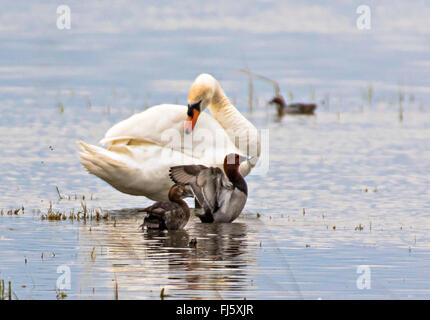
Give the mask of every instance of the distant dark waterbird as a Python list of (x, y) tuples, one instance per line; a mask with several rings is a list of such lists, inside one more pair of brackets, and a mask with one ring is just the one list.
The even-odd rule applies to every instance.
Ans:
[(281, 95), (277, 95), (268, 103), (272, 104), (276, 104), (277, 108), (278, 117), (281, 117), (286, 114), (299, 114), (312, 115), (317, 107), (318, 106), (314, 103), (292, 103), (287, 105), (284, 99)]
[(171, 167), (170, 172), (170, 177), (176, 184), (180, 184), (188, 186), (195, 198), (204, 210), (204, 214), (198, 216), (202, 222), (232, 222), (239, 216), (243, 209), (247, 200), (248, 191), (246, 182), (239, 172), (240, 163), (249, 159), (249, 158), (232, 153), (227, 155), (224, 160), (223, 166), (225, 174), (219, 167), (208, 167), (201, 165), (188, 165)]
[(168, 196), (170, 202), (157, 202), (141, 211), (147, 214), (141, 226), (142, 228), (164, 230), (176, 230), (183, 229), (189, 220), (190, 214), (190, 210), (186, 202), (182, 199), (187, 196), (186, 190), (184, 186), (175, 184), (170, 188)]

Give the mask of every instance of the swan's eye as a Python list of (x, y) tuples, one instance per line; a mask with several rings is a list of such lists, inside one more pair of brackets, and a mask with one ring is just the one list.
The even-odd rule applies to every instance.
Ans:
[(192, 118), (193, 116), (193, 107), (192, 109), (189, 105), (188, 108), (187, 115)]
[(201, 111), (200, 109), (201, 101), (198, 102), (193, 104), (188, 104), (188, 109), (187, 114), (188, 116), (193, 117), (193, 111), (194, 109), (200, 112)]

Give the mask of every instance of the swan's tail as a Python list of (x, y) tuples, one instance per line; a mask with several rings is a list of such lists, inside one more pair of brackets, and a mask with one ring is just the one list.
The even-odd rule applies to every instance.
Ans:
[(125, 187), (123, 183), (117, 183), (117, 182), (126, 180), (127, 176), (129, 176), (132, 170), (127, 164), (118, 159), (115, 159), (115, 155), (110, 151), (97, 146), (87, 144), (79, 140), (78, 144), (81, 148), (80, 157), (82, 166), (86, 169), (88, 173), (95, 175), (113, 186), (120, 191), (133, 194), (126, 188), (128, 190), (121, 190)]

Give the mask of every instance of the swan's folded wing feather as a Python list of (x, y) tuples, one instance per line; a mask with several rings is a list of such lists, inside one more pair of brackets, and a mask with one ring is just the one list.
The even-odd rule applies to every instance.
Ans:
[[(184, 143), (185, 140), (184, 125), (187, 115), (187, 106), (164, 104), (151, 107), (145, 110), (117, 123), (107, 131), (105, 137), (99, 142), (103, 145), (107, 145), (109, 150), (113, 148), (117, 145), (138, 146), (143, 145), (154, 145), (176, 151), (186, 155), (187, 158), (197, 158), (193, 154), (193, 150), (200, 150), (201, 154), (198, 158), (199, 162), (185, 162), (188, 164), (196, 163), (207, 164), (213, 164), (213, 157), (222, 158), (229, 153), (240, 153), (226, 131), (217, 120), (207, 113), (201, 113), (193, 131), (192, 139), (192, 143)], [(214, 142), (209, 144), (205, 139), (201, 139), (202, 135), (206, 136), (209, 131), (218, 138), (218, 133), (222, 133), (222, 141), (226, 142), (225, 146), (221, 148)]]
[(164, 104), (152, 107), (142, 112), (135, 114), (128, 118), (117, 123), (106, 132), (104, 139), (100, 140), (101, 144), (106, 144), (110, 145), (116, 142), (114, 141), (131, 140), (145, 141), (162, 145), (168, 142), (163, 140), (160, 134), (166, 130), (173, 128), (177, 130), (183, 128), (183, 122), (186, 118), (186, 106)]

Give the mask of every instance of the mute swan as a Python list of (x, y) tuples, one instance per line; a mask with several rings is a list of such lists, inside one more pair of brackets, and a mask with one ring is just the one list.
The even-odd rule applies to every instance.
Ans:
[[(107, 145), (107, 149), (81, 142), (78, 143), (82, 150), (80, 154), (82, 164), (88, 172), (97, 176), (122, 192), (133, 195), (145, 196), (156, 201), (168, 201), (168, 192), (173, 183), (169, 177), (169, 168), (178, 165), (200, 164), (222, 168), (225, 154), (236, 153), (253, 157), (241, 164), (239, 169), (242, 176), (246, 176), (256, 164), (260, 155), (260, 138), (257, 130), (230, 102), (217, 80), (209, 74), (200, 74), (191, 86), (188, 96), (188, 106), (164, 104), (155, 106), (121, 121), (108, 130), (101, 143)], [(213, 117), (203, 112), (208, 107)]]
[(230, 154), (225, 157), (224, 164), (224, 168), (225, 176), (220, 168), (216, 167), (206, 168), (208, 167), (194, 165), (184, 166), (175, 166), (170, 169), (170, 177), (176, 183), (190, 186), (193, 194), (205, 211), (204, 215), (199, 216), (202, 222), (232, 222), (240, 215), (245, 205), (247, 198), (247, 184), (243, 177), (239, 174), (239, 164), (248, 158), (234, 154)]
[(276, 104), (277, 106), (278, 117), (282, 117), (285, 114), (314, 114), (314, 111), (317, 107), (315, 103), (298, 103), (286, 104), (284, 98), (281, 96), (276, 96), (268, 103), (272, 104)]
[(168, 195), (169, 202), (157, 202), (141, 211), (148, 213), (141, 226), (143, 230), (144, 226), (149, 229), (170, 230), (176, 230), (183, 229), (189, 220), (190, 214), (190, 210), (186, 202), (182, 200), (185, 194), (185, 187), (180, 185), (175, 184), (171, 188)]

